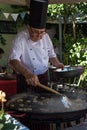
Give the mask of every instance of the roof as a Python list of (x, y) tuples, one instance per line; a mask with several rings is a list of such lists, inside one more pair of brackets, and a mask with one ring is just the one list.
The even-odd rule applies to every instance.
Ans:
[[(19, 5), (24, 6), (29, 5), (29, 0), (0, 0), (0, 3), (2, 3), (14, 5)], [(70, 3), (83, 2), (87, 2), (87, 0), (49, 0), (49, 4), (57, 4), (66, 3)]]

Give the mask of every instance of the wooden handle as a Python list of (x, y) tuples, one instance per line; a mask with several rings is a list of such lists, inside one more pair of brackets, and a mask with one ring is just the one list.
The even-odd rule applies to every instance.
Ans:
[(38, 86), (44, 89), (49, 91), (50, 92), (55, 93), (53, 94), (57, 94), (61, 96), (63, 95), (59, 92), (51, 88), (40, 83), (39, 82)]

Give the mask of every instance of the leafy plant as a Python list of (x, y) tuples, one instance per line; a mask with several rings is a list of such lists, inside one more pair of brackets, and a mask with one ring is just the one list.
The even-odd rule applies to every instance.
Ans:
[(11, 120), (9, 114), (8, 116), (5, 112), (2, 117), (1, 119), (0, 117), (0, 130), (10, 130), (8, 129), (13, 130), (19, 130), (19, 126), (17, 126), (14, 122), (14, 120)]
[(58, 47), (59, 40), (58, 42), (58, 40), (55, 36), (52, 40), (54, 47), (54, 48)]
[(72, 47), (69, 52), (70, 63), (74, 64), (75, 65), (80, 65), (85, 67), (85, 70), (83, 74), (82, 80), (87, 81), (87, 38), (81, 38), (83, 39), (79, 39), (79, 41), (78, 41), (72, 45)]

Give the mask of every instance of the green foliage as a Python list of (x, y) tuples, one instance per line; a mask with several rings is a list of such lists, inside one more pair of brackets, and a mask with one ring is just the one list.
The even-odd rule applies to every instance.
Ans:
[[(86, 80), (87, 80), (87, 38), (84, 38), (84, 36), (82, 36), (82, 32), (76, 32), (76, 39), (74, 39), (72, 35), (75, 33), (70, 33), (66, 34), (67, 30), (64, 31), (63, 39), (62, 50), (63, 50), (62, 55), (63, 55), (62, 57), (64, 64), (77, 65), (81, 65), (85, 66), (85, 71), (83, 75), (83, 79)], [(49, 5), (48, 8), (48, 19), (51, 19), (53, 22), (53, 20), (57, 20), (58, 21), (59, 16), (63, 17), (64, 23), (65, 24), (67, 24), (67, 21), (70, 16), (71, 19), (76, 17), (75, 14), (76, 16), (77, 14), (77, 18), (79, 13), (87, 14), (87, 3), (83, 2), (82, 3), (74, 4), (59, 4)], [(86, 18), (84, 14), (84, 17), (81, 19), (83, 20), (87, 19)], [(54, 38), (53, 42), (56, 43), (56, 41)], [(70, 28), (71, 30), (73, 29), (71, 28)], [(66, 27), (65, 29), (67, 29)], [(78, 29), (77, 31), (79, 31)], [(71, 32), (73, 32), (72, 30)], [(73, 19), (74, 20), (76, 19)]]
[(63, 54), (62, 52), (63, 56), (63, 63), (69, 65), (67, 64), (71, 65), (75, 65), (84, 66), (85, 68), (85, 70), (83, 74), (82, 79), (83, 81), (87, 81), (87, 38), (83, 36), (81, 38), (81, 36), (79, 33), (76, 40), (73, 39), (72, 35), (68, 34), (65, 35), (66, 41), (65, 45), (64, 43), (63, 46)]
[(63, 16), (61, 17), (67, 16), (68, 17), (74, 14), (78, 11), (78, 10), (77, 6), (78, 8), (77, 4), (51, 4), (53, 5), (48, 5), (48, 13), (49, 19), (53, 20), (57, 20), (59, 16)]
[(14, 121), (9, 118), (6, 117), (9, 116), (4, 113), (2, 117), (1, 119), (0, 117), (0, 130), (19, 130), (19, 125), (18, 127), (15, 123), (14, 125)]
[(27, 6), (20, 6), (16, 5), (2, 4), (0, 2), (0, 12), (8, 12), (9, 14), (9, 12), (13, 13), (17, 13), (25, 11), (28, 11), (29, 9), (29, 7)]
[(78, 65), (85, 66), (85, 70), (83, 76), (83, 80), (87, 81), (87, 38), (82, 38), (80, 39), (72, 45), (72, 47), (69, 52), (70, 63), (76, 65)]
[(77, 7), (79, 11), (85, 13), (83, 14), (87, 14), (87, 2), (81, 2), (81, 3), (77, 5)]
[(63, 59), (63, 63), (68, 65), (69, 64), (73, 64), (71, 63), (70, 63), (69, 54), (70, 48), (71, 50), (73, 43), (74, 45), (74, 40), (71, 34), (65, 34), (65, 44), (62, 45), (62, 51), (63, 49), (62, 55)]
[(29, 11), (29, 7), (27, 6), (22, 6), (12, 5), (10, 6), (15, 13), (22, 12)]
[(54, 48), (58, 47), (59, 40), (58, 42), (58, 40), (55, 36), (52, 40), (52, 42), (54, 46)]
[(73, 44), (71, 49), (70, 50), (70, 55), (69, 56), (71, 60), (74, 64), (86, 65), (87, 63), (87, 42), (85, 42), (87, 39), (87, 38), (83, 38), (80, 40), (79, 38), (79, 41), (78, 41)]

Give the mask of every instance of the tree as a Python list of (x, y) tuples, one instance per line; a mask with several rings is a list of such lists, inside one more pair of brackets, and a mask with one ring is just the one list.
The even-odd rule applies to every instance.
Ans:
[(84, 13), (82, 14), (87, 14), (87, 3), (85, 2), (81, 2), (83, 3), (69, 4), (57, 4), (49, 5), (48, 8), (48, 18), (52, 20), (53, 21), (54, 20), (58, 20), (59, 16), (63, 17), (64, 26), (63, 31), (63, 35), (64, 43), (66, 43), (66, 40), (65, 35), (67, 31), (67, 30), (66, 26), (69, 20), (70, 17), (70, 23), (71, 21), (73, 28), (72, 26), (73, 32), (73, 38), (76, 39), (76, 22), (75, 24), (76, 19), (76, 15), (79, 16), (77, 15)]

